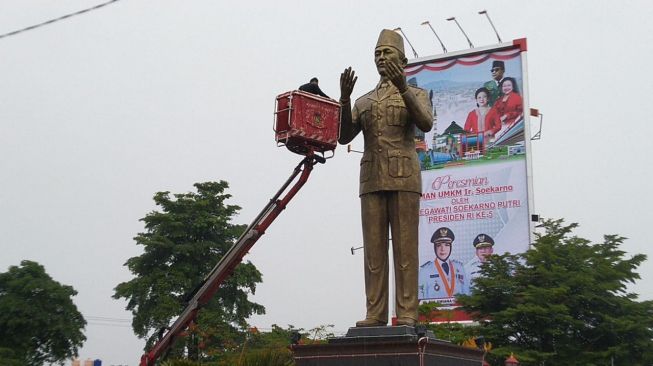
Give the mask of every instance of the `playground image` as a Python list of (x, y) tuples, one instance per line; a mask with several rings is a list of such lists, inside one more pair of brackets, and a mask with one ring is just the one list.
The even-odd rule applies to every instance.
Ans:
[[(525, 156), (525, 144), (523, 138), (513, 144), (498, 145), (493, 143), (486, 144), (487, 138), (481, 134), (468, 134), (463, 131), (434, 137), (434, 141), (433, 148), (427, 150), (418, 148), (417, 149), (421, 170), (440, 169), (446, 167), (467, 166), (507, 160), (523, 159)], [(523, 136), (523, 129), (522, 132), (516, 136)]]

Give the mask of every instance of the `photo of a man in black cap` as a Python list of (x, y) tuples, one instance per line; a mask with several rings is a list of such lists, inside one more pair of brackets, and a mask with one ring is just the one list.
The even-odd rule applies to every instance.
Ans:
[(433, 261), (428, 261), (420, 266), (418, 290), (420, 300), (428, 299), (451, 298), (458, 294), (468, 294), (468, 288), (467, 277), (462, 262), (455, 259), (450, 258), (452, 250), (452, 245), (455, 239), (454, 231), (446, 227), (441, 227), (436, 230), (430, 239), (433, 244), (436, 257)]
[(494, 242), (493, 238), (486, 234), (480, 234), (475, 237), (473, 244), (475, 251), (475, 255), (465, 266), (465, 270), (469, 277), (470, 283), (470, 287), (473, 286), (473, 280), (480, 276), (480, 267), (482, 263), (486, 261), (489, 256), (493, 254), (493, 250)]
[(495, 101), (498, 99), (501, 94), (501, 89), (500, 91), (499, 85), (504, 78), (505, 68), (504, 61), (496, 60), (492, 63), (491, 71), (492, 79), (483, 85), (489, 92), (488, 101), (488, 106), (493, 106)]

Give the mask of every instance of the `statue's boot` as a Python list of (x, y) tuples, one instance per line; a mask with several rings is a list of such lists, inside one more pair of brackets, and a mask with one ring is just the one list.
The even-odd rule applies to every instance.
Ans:
[(356, 322), (356, 327), (369, 327), (382, 326), (386, 326), (388, 322), (383, 322), (375, 319), (371, 319), (367, 318), (366, 319), (359, 321)]

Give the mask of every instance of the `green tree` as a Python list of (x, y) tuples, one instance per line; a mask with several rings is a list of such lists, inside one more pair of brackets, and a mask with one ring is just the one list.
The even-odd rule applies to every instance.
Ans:
[[(450, 320), (453, 316), (453, 310), (447, 309), (439, 309), (440, 304), (436, 302), (426, 302), (419, 305), (418, 312), (421, 324), (425, 325), (429, 330), (433, 331), (436, 338), (449, 341), (456, 344), (461, 344), (468, 339), (473, 338), (479, 335), (479, 327), (473, 325), (463, 324)], [(434, 323), (434, 318), (440, 321)], [(445, 322), (440, 320), (445, 318)]]
[[(292, 354), (288, 348), (290, 344), (292, 331), (304, 331), (301, 329), (294, 329), (291, 325), (287, 330), (272, 324), (272, 332), (260, 332), (255, 328), (251, 329), (245, 340), (240, 344), (238, 348), (223, 354), (217, 362), (217, 366), (283, 366), (293, 364)], [(304, 332), (302, 335), (307, 336)]]
[(256, 328), (250, 328), (246, 340), (240, 344), (239, 348), (225, 354), (217, 361), (217, 366), (281, 366), (294, 365), (292, 354), (288, 347), (290, 345), (293, 338), (298, 338), (298, 343), (303, 344), (310, 344), (325, 343), (327, 338), (334, 337), (332, 330), (334, 326), (330, 324), (317, 326), (309, 330), (305, 330), (302, 328), (296, 328), (290, 324), (286, 329), (273, 323), (272, 328), (269, 332), (261, 332)]
[[(481, 269), (483, 276), (478, 278), (470, 296), (461, 296), (457, 298), (481, 325), (481, 332), (495, 347), (493, 353), (503, 358), (513, 351), (524, 365), (611, 365), (650, 365), (653, 360), (651, 352), (653, 345), (653, 301), (637, 301), (637, 295), (628, 292), (627, 285), (640, 278), (636, 269), (646, 260), (645, 255), (639, 254), (629, 257), (619, 247), (626, 238), (616, 235), (606, 235), (601, 243), (593, 244), (588, 240), (571, 235), (577, 224), (564, 225), (563, 220), (547, 220), (542, 225), (545, 234), (536, 234), (536, 241), (524, 255), (508, 255), (494, 256)], [(503, 364), (495, 358), (495, 365)]]
[[(143, 245), (144, 253), (139, 256), (128, 259), (126, 265), (135, 276), (132, 280), (118, 284), (113, 297), (117, 299), (124, 298), (128, 300), (127, 307), (133, 314), (132, 328), (137, 336), (148, 339), (146, 348), (151, 347), (157, 337), (158, 331), (168, 326), (171, 320), (182, 312), (187, 301), (205, 277), (229, 249), (244, 230), (246, 226), (232, 224), (231, 221), (241, 207), (224, 203), (232, 196), (224, 192), (229, 187), (225, 181), (193, 184), (198, 192), (175, 194), (172, 199), (169, 192), (159, 192), (154, 195), (154, 201), (161, 210), (148, 213), (143, 219), (146, 231), (137, 235), (134, 239), (138, 245)], [(243, 330), (247, 327), (246, 319), (253, 314), (264, 314), (264, 306), (248, 300), (248, 295), (255, 292), (256, 286), (262, 279), (261, 274), (250, 261), (237, 266), (231, 277), (221, 285), (216, 295), (199, 313), (198, 326), (191, 327), (186, 333), (185, 342), (179, 342), (172, 356), (186, 355), (192, 359), (197, 359), (207, 347), (228, 349), (244, 339)]]
[(0, 348), (0, 365), (7, 366), (22, 366), (26, 363), (25, 362), (17, 358), (15, 352), (10, 349), (4, 348)]
[(429, 154), (425, 154), (424, 157), (423, 162), (423, 166), (425, 170), (427, 170), (431, 168), (433, 166), (431, 158)]
[(78, 293), (70, 286), (63, 285), (53, 280), (46, 272), (43, 266), (33, 261), (23, 260), (20, 266), (11, 266), (8, 271), (0, 274), (0, 359), (3, 365), (21, 364), (26, 365), (42, 365), (46, 363), (62, 363), (66, 360), (78, 355), (78, 350), (86, 339), (83, 333), (86, 322), (71, 299)]
[(301, 339), (307, 340), (311, 335), (302, 328), (296, 328), (292, 325), (290, 325), (286, 328), (281, 327), (276, 324), (272, 324), (272, 329), (268, 332), (259, 332), (258, 329), (254, 329), (250, 332), (249, 343), (249, 348), (255, 349), (285, 348), (291, 344), (291, 339), (294, 332), (301, 336)]

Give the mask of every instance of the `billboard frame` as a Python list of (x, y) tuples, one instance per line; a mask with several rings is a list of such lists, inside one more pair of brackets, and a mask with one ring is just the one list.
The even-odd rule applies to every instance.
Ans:
[(521, 67), (521, 95), (523, 102), (524, 138), (526, 185), (526, 208), (528, 227), (528, 249), (532, 245), (536, 224), (533, 220), (534, 204), (533, 176), (532, 161), (530, 114), (529, 87), (528, 78), (527, 51), (527, 42), (526, 38), (520, 38), (509, 42), (505, 42), (493, 45), (474, 48), (412, 59), (407, 62), (406, 69), (414, 69), (419, 66), (431, 63), (452, 60), (503, 51), (518, 50)]

